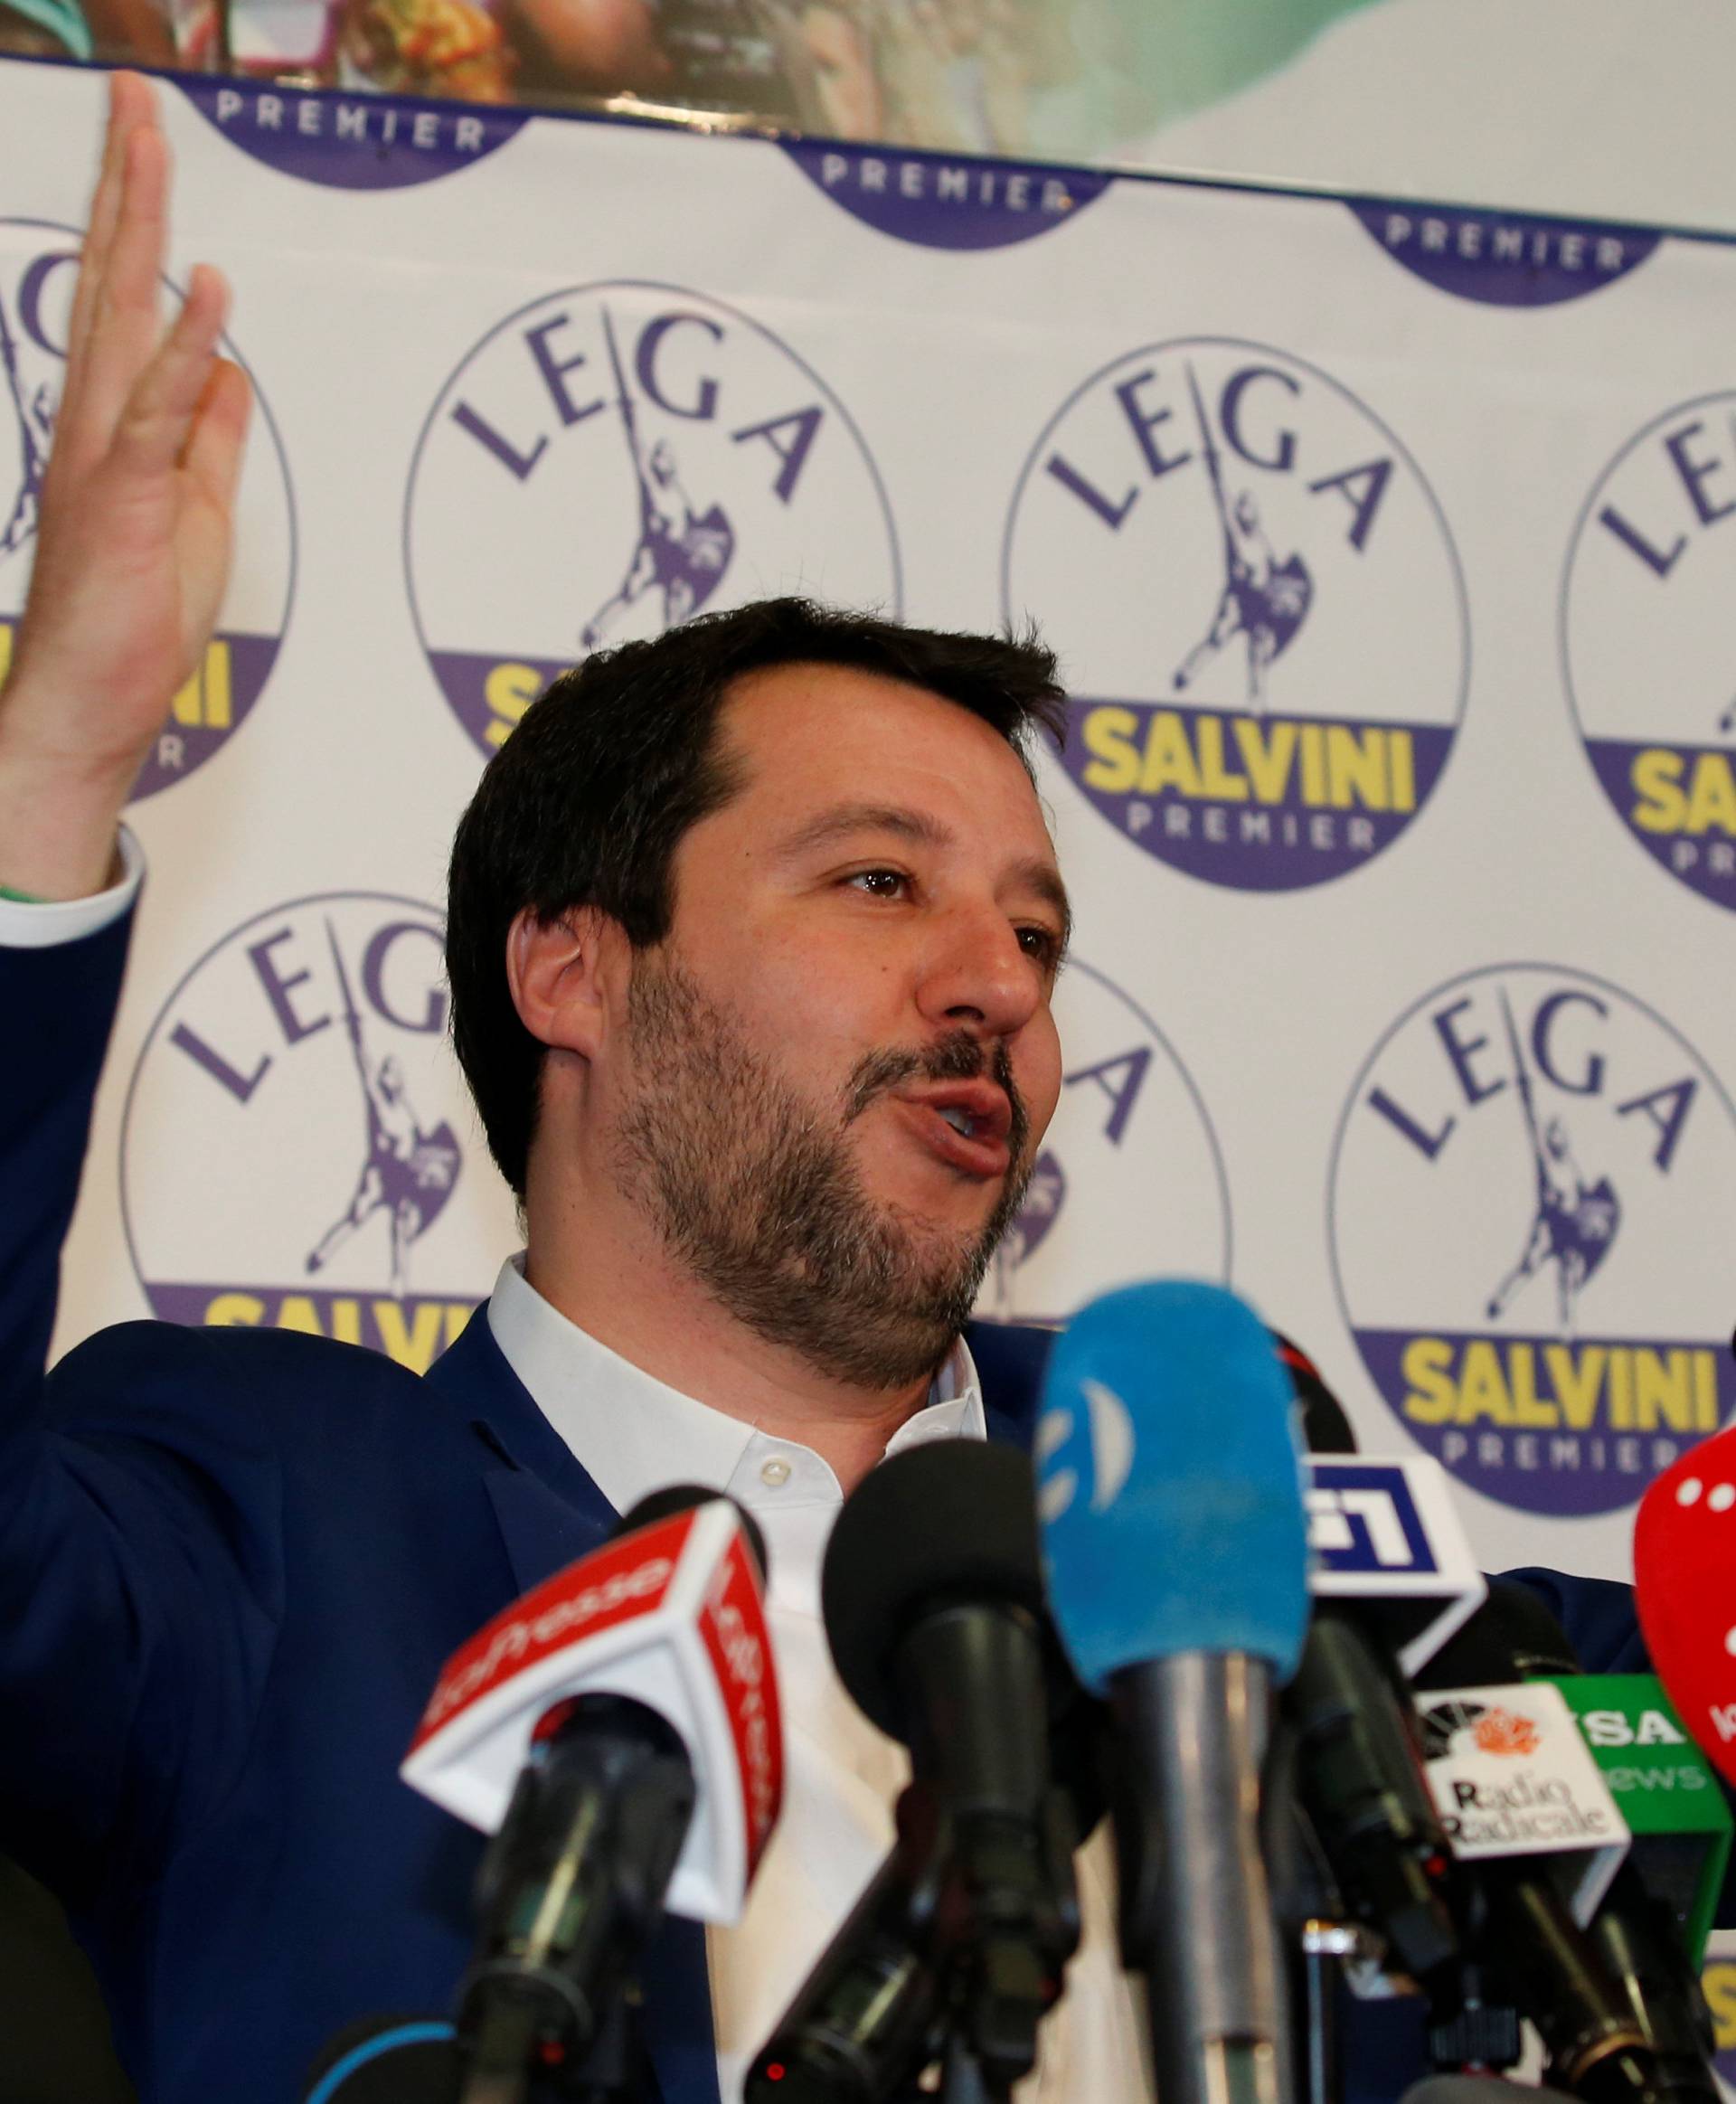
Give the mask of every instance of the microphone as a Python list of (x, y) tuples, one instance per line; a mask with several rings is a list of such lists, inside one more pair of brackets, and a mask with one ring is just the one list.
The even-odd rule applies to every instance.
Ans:
[(1736, 1786), (1736, 1427), (1730, 1427), (1691, 1448), (1650, 1485), (1637, 1509), (1634, 1544), (1636, 1605), (1647, 1651), (1690, 1732), (1727, 1782)]
[(476, 1958), (460, 1987), (458, 2031), (467, 2065), (466, 2104), (506, 2104), (524, 2096), (533, 2064), (552, 2071), (587, 2066), (596, 2082), (618, 2085), (630, 2078), (623, 2001), (632, 1966), (668, 1909), (705, 1920), (735, 1920), (781, 1799), (782, 1750), (776, 1687), (762, 1600), (763, 1543), (738, 1507), (705, 1490), (663, 1491), (628, 1514), (617, 1536), (507, 1608), (447, 1662), (401, 1769), (405, 1779), (457, 1815), (495, 1833), (477, 1877), (482, 1925)]
[[(939, 2057), (943, 2045), (942, 1969), (932, 1955), (936, 1912), (944, 1892), (931, 1811), (908, 1792), (899, 1806), (899, 1837), (750, 2066), (744, 2085), (745, 2104), (867, 2104), (905, 2093), (920, 2071)], [(1051, 1757), (1057, 1780), (1071, 1808), (1071, 1831), (1081, 1845), (1098, 1824), (1103, 1809), (1096, 1770), (1100, 1709), (1083, 1696), (1069, 1673), (1062, 1691), (1052, 1680)], [(1052, 1706), (1058, 1691), (1064, 1704), (1059, 1715)]]
[[(1310, 1542), (1320, 1560), (1313, 1576), (1314, 1610), (1297, 1671), (1282, 1700), (1281, 1715), (1296, 1740), (1296, 1775), (1303, 1810), (1346, 1910), (1379, 1933), (1398, 1969), (1424, 1985), (1459, 1957), (1459, 1935), (1449, 1904), (1450, 1845), (1424, 1771), (1403, 1671), (1392, 1644), (1392, 1601), (1413, 1604), (1420, 1536), (1431, 1569), (1471, 1564), (1439, 1525), (1430, 1538), (1422, 1524), (1422, 1502), (1401, 1470), (1383, 1482), (1318, 1466), (1317, 1456), (1356, 1457), (1350, 1420), (1305, 1351), (1276, 1331), (1277, 1351), (1295, 1386), (1310, 1457)], [(1336, 1592), (1321, 1596), (1321, 1565), (1343, 1580)], [(1354, 1571), (1370, 1590), (1352, 1595), (1348, 1583)], [(1382, 1556), (1388, 1540), (1402, 1545)]]
[[(1722, 2093), (1711, 2064), (1715, 2049), (1712, 2021), (1695, 1970), (1729, 1848), (1731, 1820), (1712, 1778), (1690, 1753), (1665, 1712), (1662, 1684), (1651, 1675), (1586, 1676), (1560, 1623), (1533, 1590), (1512, 1579), (1491, 1580), (1486, 1627), (1498, 1631), (1501, 1652), (1520, 1677), (1560, 1681), (1595, 1756), (1600, 1741), (1622, 1750), (1621, 1767), (1602, 1764), (1618, 1802), (1638, 1819), (1653, 1815), (1650, 1832), (1637, 1829), (1588, 1932), (1658, 2061), (1657, 2091), (1685, 2104), (1717, 2104)], [(1677, 1741), (1663, 1763), (1653, 1758), (1642, 1779), (1634, 1772), (1646, 1750), (1631, 1746), (1635, 1709), (1644, 1728)], [(1665, 1815), (1670, 1826), (1657, 1823), (1656, 1801), (1644, 1787), (1661, 1774), (1664, 1781), (1700, 1781)]]
[(1260, 1769), (1274, 1686), (1289, 1676), (1300, 1652), (1307, 1614), (1307, 1534), (1294, 1436), (1292, 1384), (1264, 1326), (1234, 1295), (1207, 1285), (1159, 1281), (1108, 1293), (1081, 1309), (1053, 1348), (1036, 1436), (1044, 1551), (1054, 1619), (1084, 1686), (1109, 1699), (1115, 1722), (1115, 1817), (1122, 1869), (1123, 1959), (1147, 1977), (1157, 2092), (1167, 2104), (1288, 2104), (1294, 2080), (1277, 1935), (1259, 1835)]
[[(828, 2074), (874, 2098), (912, 2078), (943, 2045), (957, 2080), (1002, 2096), (1035, 2064), (1037, 2024), (1060, 1995), (1061, 1970), (1079, 1942), (1073, 1871), (1074, 1819), (1051, 1773), (1051, 1719), (1065, 1719), (1082, 1699), (1054, 1640), (1043, 1604), (1030, 1462), (1014, 1448), (965, 1440), (917, 1447), (872, 1470), (844, 1505), (827, 1545), (820, 1588), (826, 1633), (841, 1681), (867, 1718), (909, 1748), (913, 1778), (899, 1806), (900, 1845), (778, 2030), (785, 2066), (798, 2065), (821, 2090)], [(856, 1986), (878, 1970), (900, 1986), (899, 2000), (853, 2042), (846, 2009)], [(940, 2038), (923, 2020), (922, 1998), (932, 1992), (944, 2007)], [(755, 2078), (768, 2082), (779, 2058), (768, 2048), (755, 2062)]]
[[(1580, 1929), (1549, 1873), (1514, 1856), (1458, 1863), (1472, 1956), (1489, 1977), (1499, 1981), (1543, 2040), (1551, 2080), (1592, 2104), (1654, 2104), (1668, 2093), (1657, 2053), (1646, 2035), (1641, 2014), (1594, 1938)], [(1524, 1678), (1528, 1665), (1536, 1661), (1538, 1620), (1524, 1588), (1497, 1580), (1485, 1604), (1418, 1677), (1420, 1687), (1433, 1689), (1509, 1684)], [(1572, 1658), (1564, 1636), (1552, 1624), (1547, 1632), (1547, 1649), (1555, 1659)], [(1444, 2043), (1452, 2027), (1438, 2024), (1437, 2039)]]

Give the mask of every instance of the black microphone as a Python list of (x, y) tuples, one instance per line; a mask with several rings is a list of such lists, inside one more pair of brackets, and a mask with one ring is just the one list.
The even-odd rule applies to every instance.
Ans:
[[(660, 1922), (701, 1790), (741, 1798), (742, 1755), (737, 1743), (725, 1760), (697, 1750), (650, 1695), (646, 1701), (609, 1689), (609, 1668), (590, 1686), (582, 1637), (574, 1645), (571, 1690), (541, 1716), (502, 1824), (485, 1854), (476, 1882), (480, 1929), (475, 1958), (459, 1987), (458, 2024), (465, 2104), (520, 2104), (540, 2076), (608, 2091), (637, 2087), (643, 2051), (627, 2019), (631, 1969)], [(758, 1571), (742, 1586), (733, 1579), (736, 1533), (700, 1546), (693, 1533), (671, 1551), (678, 1572), (698, 1553), (714, 1572), (703, 1586), (705, 1602), (733, 1590), (768, 1683), (771, 1668), (758, 1605), (766, 1565), (763, 1538), (748, 1514), (733, 1510)], [(651, 1495), (622, 1519), (610, 1545), (575, 1568), (579, 1580), (602, 1563), (618, 1564), (624, 1537), (656, 1540), (647, 1531), (713, 1500), (712, 1491), (677, 1486)], [(631, 1612), (653, 1609), (664, 1593), (641, 1590), (623, 1603)], [(669, 1566), (667, 1557), (648, 1566), (654, 1577)]]
[[(1587, 1933), (1626, 2000), (1657, 2062), (1656, 2090), (1679, 2104), (1719, 2104), (1722, 2094), (1712, 2064), (1715, 2048), (1712, 2021), (1693, 1963), (1679, 1934), (1675, 1910), (1647, 1882), (1638, 1837), (1613, 1879)], [(1519, 1580), (1491, 1580), (1487, 1601), (1474, 1620), (1477, 1640), (1461, 1651), (1464, 1635), (1449, 1643), (1429, 1670), (1448, 1669), (1465, 1684), (1509, 1675), (1482, 1672), (1493, 1656), (1507, 1661), (1510, 1675), (1524, 1678), (1575, 1677), (1584, 1671), (1563, 1628), (1537, 1594)]]
[[(937, 1851), (933, 1801), (907, 1792), (899, 1805), (899, 1837), (750, 2067), (744, 2081), (745, 2104), (872, 2104), (906, 2090), (917, 2071), (940, 2056), (944, 1981), (933, 1956), (936, 1911), (944, 1898), (946, 1865)], [(1061, 1692), (1063, 1712), (1051, 1718), (1051, 1755), (1056, 1779), (1070, 1801), (1073, 1830), (1081, 1845), (1099, 1822), (1104, 1807), (1099, 1764), (1101, 1709), (1071, 1683)]]
[[(1457, 1863), (1471, 1957), (1543, 2037), (1552, 2080), (1590, 2104), (1658, 2104), (1667, 2092), (1660, 2062), (1628, 1992), (1592, 1937), (1580, 1929), (1549, 1873), (1516, 1858)], [(1521, 1628), (1514, 1616), (1509, 1588), (1492, 1595), (1416, 1677), (1419, 1689), (1512, 1684), (1524, 1678), (1536, 1625), (1527, 1614)], [(1558, 1630), (1555, 1653), (1572, 1656)], [(1437, 2032), (1444, 2041), (1452, 2032), (1449, 2019)]]
[[(1297, 1673), (1281, 1698), (1280, 1717), (1295, 1741), (1296, 1783), (1303, 1810), (1347, 1912), (1379, 1933), (1398, 1969), (1425, 1986), (1459, 1955), (1459, 1934), (1449, 1906), (1451, 1846), (1426, 1777), (1405, 1680), (1381, 1613), (1345, 1600), (1316, 1599)], [(1310, 1453), (1354, 1454), (1358, 1449), (1346, 1415), (1308, 1355), (1290, 1337), (1272, 1332), (1278, 1357), (1291, 1376)]]
[[(1011, 1448), (954, 1440), (913, 1448), (873, 1470), (844, 1505), (827, 1547), (821, 1582), (827, 1637), (842, 1682), (866, 1716), (910, 1749), (913, 1780), (899, 1807), (904, 1877), (926, 1962), (940, 1980), (948, 2052), (977, 2072), (991, 2094), (1003, 2094), (1035, 2064), (1037, 2024), (1060, 1995), (1061, 1969), (1078, 1945), (1079, 1921), (1071, 1858), (1076, 1837), (1071, 1809), (1051, 1774), (1051, 1721), (1082, 1701), (1045, 1614), (1030, 1461)], [(913, 2021), (909, 2080), (929, 2057), (915, 2043)], [(890, 1886), (869, 1896), (877, 1906), (894, 1907)]]

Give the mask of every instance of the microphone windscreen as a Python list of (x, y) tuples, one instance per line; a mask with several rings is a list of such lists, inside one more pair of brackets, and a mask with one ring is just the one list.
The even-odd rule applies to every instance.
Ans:
[[(646, 1494), (620, 1520), (614, 1533), (618, 1537), (720, 1498), (725, 1494), (693, 1485), (676, 1484)], [(769, 1554), (763, 1533), (753, 1515), (737, 1504), (735, 1509), (758, 1565), (763, 1591), (769, 1573)]]
[(1307, 1534), (1289, 1372), (1275, 1352), (1271, 1334), (1245, 1303), (1222, 1288), (1179, 1280), (1132, 1286), (1101, 1297), (1075, 1316), (1051, 1356), (1035, 1443), (1051, 1611), (1082, 1682), (1099, 1694), (1118, 1669), (1183, 1653), (1242, 1653), (1264, 1661), (1287, 1679), (1298, 1657), (1308, 1614)]
[(949, 1439), (913, 1448), (873, 1468), (844, 1504), (828, 1543), (822, 1571), (822, 1605), (826, 1635), (841, 1680), (864, 1715), (894, 1738), (905, 1735), (893, 1663), (901, 1639), (926, 1611), (953, 1603), (988, 1602), (1016, 1606), (1041, 1618), (1044, 1612), (1030, 1462), (1014, 1447)]
[(346, 2027), (325, 2048), (312, 2072), (302, 2104), (458, 2104), (462, 2065), (452, 2024), (442, 2019), (401, 2016), (367, 2019)]
[(1582, 1670), (1564, 1629), (1536, 1592), (1518, 1580), (1497, 1578), (1490, 1580), (1487, 1595), (1464, 1625), (1414, 1677), (1420, 1690), (1495, 1684), (1538, 1676), (1570, 1676)]
[(1731, 1426), (1690, 1448), (1651, 1485), (1640, 1501), (1634, 1535), (1635, 1599), (1640, 1628), (1654, 1668), (1691, 1735), (1726, 1781), (1736, 1785), (1736, 1426)]

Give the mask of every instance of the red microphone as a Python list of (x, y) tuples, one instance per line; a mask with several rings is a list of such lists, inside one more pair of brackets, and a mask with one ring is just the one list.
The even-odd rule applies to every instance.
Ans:
[(1634, 1541), (1636, 1597), (1640, 1624), (1654, 1665), (1684, 1722), (1715, 1768), (1736, 1784), (1736, 1425), (1694, 1446), (1649, 1487), (1638, 1507)]

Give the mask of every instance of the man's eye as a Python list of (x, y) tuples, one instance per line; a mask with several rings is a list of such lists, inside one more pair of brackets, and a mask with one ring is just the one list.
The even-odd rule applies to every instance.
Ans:
[(851, 883), (879, 898), (897, 897), (908, 885), (910, 879), (901, 872), (891, 869), (873, 869), (856, 873), (848, 880)]
[(1024, 950), (1046, 968), (1052, 969), (1058, 964), (1061, 947), (1060, 939), (1052, 930), (1042, 926), (1028, 926), (1018, 930), (1018, 939)]

